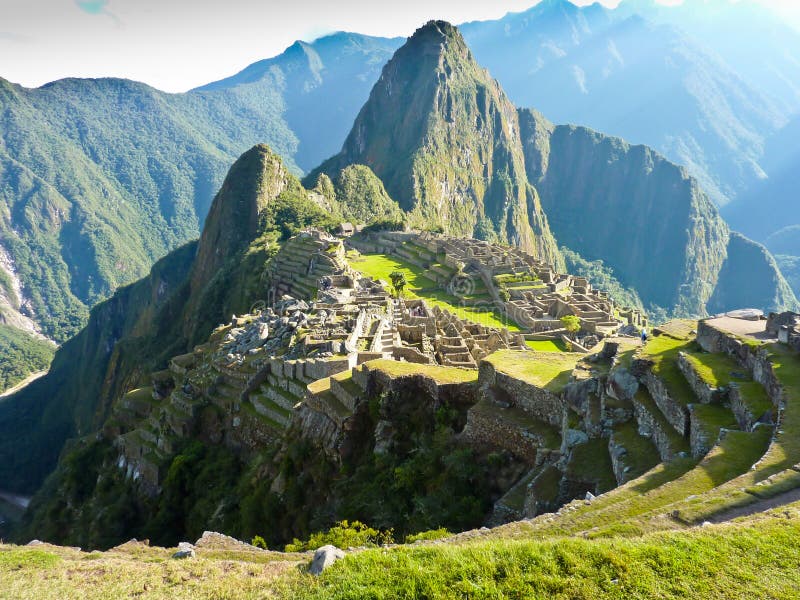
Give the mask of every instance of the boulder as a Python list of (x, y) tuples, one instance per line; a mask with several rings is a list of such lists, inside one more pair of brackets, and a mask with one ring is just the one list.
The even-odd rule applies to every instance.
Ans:
[(345, 552), (332, 545), (327, 545), (320, 548), (315, 552), (314, 557), (309, 568), (309, 573), (315, 575), (319, 575), (326, 569), (332, 565), (337, 561), (345, 557)]
[(178, 546), (178, 551), (171, 557), (174, 559), (182, 559), (195, 558), (195, 550), (194, 546), (190, 543), (186, 542), (181, 542)]

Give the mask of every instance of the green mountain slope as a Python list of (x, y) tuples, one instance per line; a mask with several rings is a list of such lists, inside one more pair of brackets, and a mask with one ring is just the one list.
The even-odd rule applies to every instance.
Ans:
[(255, 64), (236, 76), (185, 94), (166, 94), (142, 84), (124, 80), (61, 80), (31, 91), (0, 79), (0, 252), (10, 255), (23, 286), (25, 312), (47, 336), (63, 343), (86, 322), (89, 307), (112, 294), (114, 290), (143, 276), (158, 257), (196, 237), (227, 167), (247, 148), (264, 141), (277, 150), (294, 172), (309, 168), (331, 154), (339, 145), (380, 70), (400, 41), (341, 33), (307, 44), (298, 42), (280, 56)]
[(0, 324), (0, 394), (21, 382), (32, 373), (47, 369), (53, 357), (55, 349), (50, 342), (38, 338), (27, 332), (5, 325)]
[(178, 248), (155, 264), (147, 277), (122, 288), (91, 311), (88, 324), (57, 351), (48, 375), (0, 403), (0, 477), (7, 488), (33, 492), (54, 466), (65, 440), (97, 430), (107, 418), (112, 402), (146, 374), (163, 367), (166, 360), (206, 338), (214, 327), (236, 314), (247, 312), (257, 300), (267, 301), (268, 275), (264, 270), (266, 260), (274, 253), (280, 232), (269, 229), (276, 219), (269, 210), (280, 205), (287, 220), (307, 225), (327, 223), (328, 215), (319, 209), (279, 157), (263, 145), (252, 148), (235, 162), (213, 203), (201, 239)]
[[(739, 236), (733, 237), (717, 210), (696, 181), (686, 171), (644, 146), (632, 146), (625, 142), (581, 127), (552, 125), (536, 111), (524, 110), (519, 113), (530, 181), (540, 190), (543, 205), (559, 242), (590, 260), (602, 259), (624, 286), (635, 288), (642, 300), (651, 310), (687, 315), (695, 315), (753, 305), (763, 308), (778, 309), (796, 306), (796, 299), (785, 283), (773, 259), (763, 252), (743, 252), (743, 247), (752, 248), (752, 243)], [(724, 264), (726, 273), (749, 273), (761, 286), (755, 292), (746, 285), (732, 285), (727, 274), (725, 282), (719, 279)]]
[(556, 244), (550, 232), (535, 189), (528, 183), (518, 134), (519, 128), (516, 111), (498, 84), (475, 61), (457, 29), (445, 22), (431, 22), (416, 32), (388, 63), (355, 122), (340, 154), (325, 163), (306, 180), (314, 182), (318, 171), (334, 176), (351, 164), (366, 164), (383, 181), (389, 193), (409, 215), (410, 224), (420, 227), (439, 226), (452, 235), (472, 236), (479, 219), (487, 218), (494, 224), (501, 239), (529, 250), (553, 264), (561, 264)]
[(781, 126), (798, 105), (795, 87), (798, 34), (762, 10), (748, 10), (743, 3), (722, 2), (688, 7), (662, 7), (653, 2), (624, 2), (614, 10), (596, 4), (580, 7), (567, 0), (548, 0), (520, 13), (511, 13), (496, 21), (464, 24), (463, 33), (479, 62), (493, 72), (517, 106), (535, 107), (554, 122), (580, 124), (649, 146), (687, 168), (713, 200), (721, 205), (736, 197), (763, 174), (760, 162), (766, 138)]

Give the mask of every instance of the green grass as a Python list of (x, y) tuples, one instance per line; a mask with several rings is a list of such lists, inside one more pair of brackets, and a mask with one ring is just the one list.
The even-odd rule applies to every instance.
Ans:
[(553, 392), (560, 392), (569, 381), (572, 373), (582, 355), (574, 353), (544, 353), (504, 350), (493, 353), (485, 359), (498, 371), (522, 380), (535, 386)]
[(649, 339), (642, 351), (642, 356), (653, 361), (653, 373), (663, 381), (672, 399), (685, 407), (696, 400), (695, 395), (678, 366), (678, 356), (680, 352), (688, 350), (693, 343), (687, 340), (677, 339), (668, 335), (663, 334)]
[(309, 586), (302, 597), (339, 599), (352, 598), (453, 598), (580, 598), (718, 598), (795, 597), (800, 581), (800, 548), (793, 540), (800, 532), (800, 525), (795, 512), (794, 518), (765, 520), (742, 526), (726, 526), (689, 532), (652, 534), (633, 539), (594, 540), (566, 539), (512, 541), (494, 540), (459, 545), (401, 548), (392, 551), (372, 550), (353, 555), (338, 563)]
[[(770, 344), (768, 348), (776, 376), (785, 389), (785, 407), (779, 432), (764, 453), (756, 468), (743, 474), (706, 496), (693, 501), (687, 511), (687, 518), (698, 520), (714, 514), (731, 506), (752, 502), (757, 499), (751, 494), (744, 496), (742, 490), (760, 490), (766, 493), (768, 488), (757, 484), (781, 473), (788, 473), (789, 481), (793, 481), (793, 475), (787, 471), (800, 462), (800, 382), (800, 358), (797, 353), (780, 344)], [(756, 429), (766, 435), (772, 430), (767, 427)]]
[[(461, 319), (498, 329), (506, 328), (513, 332), (521, 331), (516, 324), (496, 311), (489, 302), (484, 310), (479, 307), (465, 305), (457, 298), (440, 289), (436, 283), (424, 275), (425, 270), (398, 257), (381, 254), (364, 254), (354, 258), (347, 258), (352, 268), (371, 278), (390, 282), (389, 276), (392, 271), (399, 270), (405, 272), (407, 283), (403, 296), (408, 299), (421, 298), (430, 306), (437, 306), (443, 310), (447, 310)], [(481, 282), (475, 282), (477, 290), (485, 289)]]
[(591, 439), (586, 443), (575, 447), (572, 452), (572, 456), (567, 469), (567, 476), (583, 481), (592, 481), (597, 482), (598, 493), (607, 492), (617, 486), (617, 482), (613, 473), (611, 460), (608, 448), (608, 440), (604, 438)]
[(722, 428), (729, 429), (738, 429), (738, 425), (731, 411), (725, 407), (713, 405), (694, 404), (692, 408), (692, 412), (696, 420), (695, 422), (706, 432), (711, 443), (713, 443)]
[(424, 269), (395, 257), (383, 254), (363, 254), (356, 258), (350, 258), (349, 261), (352, 267), (368, 277), (390, 283), (390, 273), (396, 270), (402, 270), (406, 273), (407, 290), (418, 290), (424, 288), (434, 288), (438, 285), (424, 275)]
[(687, 359), (691, 364), (697, 374), (703, 382), (710, 386), (719, 388), (728, 386), (731, 382), (740, 381), (747, 381), (750, 377), (734, 377), (734, 373), (739, 373), (744, 374), (742, 369), (734, 359), (725, 354), (713, 354), (702, 352), (692, 352), (690, 351), (685, 353)]
[(526, 340), (526, 346), (534, 351), (543, 352), (566, 352), (567, 350), (565, 344), (560, 340)]
[(554, 537), (519, 540), (479, 539), (464, 543), (407, 545), (388, 549), (378, 548), (352, 553), (315, 578), (302, 571), (311, 559), (294, 554), (262, 553), (226, 553), (200, 549), (196, 559), (181, 561), (169, 559), (172, 550), (142, 547), (88, 554), (58, 547), (43, 551), (0, 545), (0, 577), (3, 581), (2, 597), (21, 599), (57, 598), (66, 600), (135, 597), (150, 600), (197, 598), (221, 598), (240, 600), (263, 598), (324, 599), (511, 598), (554, 599), (794, 598), (800, 588), (800, 546), (796, 542), (800, 534), (800, 509), (792, 504), (781, 514), (751, 517), (739, 523), (689, 530), (652, 533), (633, 537), (591, 539)]
[(24, 548), (14, 549), (6, 547), (0, 550), (0, 574), (4, 571), (22, 571), (48, 569), (57, 566), (61, 559), (55, 554), (41, 550)]
[[(691, 501), (691, 497), (704, 494), (748, 470), (761, 456), (769, 439), (768, 431), (758, 430), (753, 433), (731, 432), (699, 462), (690, 458), (676, 459), (669, 463), (663, 463), (643, 476), (609, 492), (595, 499), (590, 506), (582, 506), (552, 522), (535, 522), (526, 526), (515, 526), (511, 535), (566, 535), (594, 529), (596, 535), (617, 535), (622, 529), (632, 534), (666, 526), (651, 522), (653, 518), (674, 508), (679, 511), (682, 502)], [(675, 522), (669, 521), (672, 527), (676, 526)]]
[(630, 480), (638, 477), (656, 466), (660, 461), (658, 450), (650, 439), (639, 435), (636, 421), (629, 422), (615, 427), (613, 436), (615, 441), (628, 451), (620, 460), (624, 465), (630, 467), (630, 471), (626, 475)]
[(378, 359), (364, 363), (369, 370), (380, 370), (394, 377), (413, 376), (423, 376), (431, 379), (440, 385), (451, 384), (472, 383), (477, 381), (478, 373), (472, 369), (463, 369), (452, 367), (433, 365), (425, 365), (396, 361), (388, 359)]

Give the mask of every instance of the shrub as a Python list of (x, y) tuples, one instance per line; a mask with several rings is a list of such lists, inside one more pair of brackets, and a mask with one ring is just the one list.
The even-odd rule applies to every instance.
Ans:
[(268, 546), (266, 542), (262, 536), (257, 535), (252, 538), (251, 545), (255, 547), (260, 548), (267, 550)]
[(445, 528), (440, 528), (438, 529), (425, 531), (410, 535), (405, 538), (405, 543), (410, 544), (422, 540), (427, 541), (441, 539), (449, 536), (452, 534)]
[(358, 521), (352, 521), (342, 520), (326, 532), (313, 533), (308, 541), (303, 542), (295, 538), (292, 543), (286, 545), (285, 552), (298, 552), (317, 549), (326, 545), (332, 545), (342, 548), (369, 546), (375, 547), (393, 543), (393, 529), (383, 530), (376, 530)]

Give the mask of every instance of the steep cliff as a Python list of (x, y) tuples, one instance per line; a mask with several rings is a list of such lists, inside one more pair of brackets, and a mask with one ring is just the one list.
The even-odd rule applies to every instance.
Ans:
[[(582, 127), (553, 125), (533, 110), (520, 110), (520, 122), (528, 175), (541, 193), (543, 205), (559, 242), (590, 260), (602, 259), (624, 286), (635, 288), (645, 305), (654, 310), (686, 315), (703, 315), (709, 310), (727, 310), (752, 304), (753, 297), (745, 287), (725, 285), (727, 292), (715, 295), (724, 263), (731, 272), (746, 270), (765, 286), (758, 292), (765, 303), (755, 304), (761, 308), (791, 306), (796, 302), (772, 259), (754, 260), (754, 253), (738, 252), (728, 256), (730, 232), (717, 210), (698, 184), (686, 171), (645, 146), (636, 146)], [(740, 242), (731, 245), (740, 250)]]
[(756, 307), (778, 312), (797, 308), (797, 303), (789, 285), (779, 269), (774, 257), (761, 245), (736, 232), (732, 232), (729, 241), (726, 260), (720, 272), (718, 283), (708, 303), (708, 310), (711, 314), (729, 310), (732, 306), (749, 307)]
[(339, 171), (352, 164), (368, 165), (384, 183), (388, 192), (408, 214), (411, 224), (428, 227), (439, 225), (449, 234), (471, 236), (479, 219), (486, 217), (494, 224), (501, 239), (531, 251), (551, 263), (562, 264), (535, 189), (527, 182), (516, 111), (498, 84), (475, 61), (457, 29), (445, 22), (430, 22), (415, 33), (387, 65), (356, 120), (340, 154), (325, 162), (307, 181), (315, 182), (320, 171), (334, 179)]
[(8, 489), (33, 491), (53, 467), (66, 439), (94, 431), (105, 421), (111, 402), (145, 375), (163, 365), (164, 361), (209, 335), (211, 329), (234, 314), (246, 312), (257, 299), (266, 300), (268, 277), (264, 267), (267, 260), (276, 250), (279, 233), (264, 228), (268, 210), (280, 198), (288, 207), (299, 206), (312, 214), (315, 207), (298, 181), (271, 150), (262, 144), (245, 153), (233, 166), (212, 205), (203, 237), (174, 251), (155, 265), (149, 276), (116, 292), (113, 297), (93, 308), (87, 327), (58, 350), (49, 374), (0, 404), (0, 478)]

